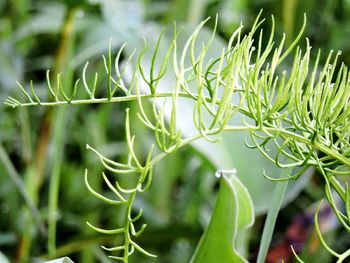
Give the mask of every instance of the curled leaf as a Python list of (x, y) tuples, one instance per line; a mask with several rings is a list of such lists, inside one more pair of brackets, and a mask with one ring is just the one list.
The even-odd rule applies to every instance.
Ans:
[(218, 258), (222, 262), (247, 262), (237, 251), (235, 244), (237, 236), (237, 232), (251, 226), (254, 220), (254, 216), (253, 203), (247, 190), (235, 175), (229, 176), (222, 174), (220, 178), (220, 187), (215, 205), (210, 222), (198, 245), (191, 261), (192, 263), (207, 262), (218, 262)]

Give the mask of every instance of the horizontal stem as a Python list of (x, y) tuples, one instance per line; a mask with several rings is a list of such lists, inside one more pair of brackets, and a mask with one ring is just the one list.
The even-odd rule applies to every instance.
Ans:
[[(173, 97), (173, 92), (160, 92), (162, 93), (151, 94), (129, 95), (120, 97), (104, 98), (93, 98), (85, 99), (69, 100), (71, 101), (64, 100), (45, 102), (40, 102), (40, 105), (37, 101), (10, 105), (14, 108), (18, 107), (41, 106), (51, 107), (55, 106), (66, 105), (82, 105), (95, 104), (116, 103), (121, 102), (134, 101), (138, 99), (139, 96), (141, 99), (164, 98), (169, 98)], [(189, 94), (184, 92), (180, 92), (176, 94), (179, 97), (193, 99), (198, 97), (194, 97), (193, 94)], [(251, 117), (250, 113), (243, 109), (239, 108), (235, 105), (231, 105), (232, 110), (237, 110), (243, 114)], [(212, 99), (208, 97), (202, 98), (208, 102), (212, 102)], [(220, 104), (222, 100), (217, 99), (215, 103)]]
[[(105, 98), (81, 99), (74, 100), (68, 101), (64, 100), (48, 102), (43, 102), (39, 103), (35, 101), (31, 102), (23, 103), (12, 107), (18, 107), (39, 106), (37, 105), (43, 106), (47, 106), (52, 107), (50, 106), (68, 105), (66, 104), (75, 105), (96, 104), (113, 103), (120, 102), (133, 101), (137, 99), (139, 97), (142, 99), (159, 98), (163, 98), (172, 97), (174, 93), (170, 92), (163, 92), (165, 93), (149, 94), (135, 95), (131, 95), (120, 97)], [(192, 98), (192, 96), (186, 93), (179, 93), (178, 95), (179, 97), (183, 97)]]
[[(43, 102), (39, 103), (35, 101), (13, 105), (13, 107), (23, 107), (40, 105), (43, 106), (51, 106), (68, 105), (66, 104), (74, 105), (95, 104), (114, 103), (132, 101), (137, 100), (139, 96), (141, 99), (164, 98), (173, 97), (173, 92), (161, 92), (163, 93), (135, 95), (130, 95), (122, 97), (103, 98), (85, 99), (66, 101), (65, 100), (50, 102)], [(350, 167), (350, 160), (341, 154), (328, 147), (323, 144), (316, 141), (312, 141), (305, 137), (295, 133), (277, 128), (271, 127), (264, 127), (264, 130), (268, 132), (277, 134), (285, 138), (290, 138), (308, 145), (312, 145), (317, 150), (318, 150)], [(228, 126), (223, 129), (223, 131), (250, 132), (254, 132), (261, 131), (261, 127), (253, 126)], [(246, 110), (241, 108), (236, 105), (231, 104), (231, 108), (251, 118), (251, 114)], [(177, 147), (182, 147), (202, 137), (202, 135), (198, 135), (185, 140)], [(332, 185), (342, 197), (345, 195), (338, 186), (334, 180), (330, 180)], [(176, 95), (183, 98), (194, 99), (192, 94), (189, 94), (184, 92), (180, 92)], [(166, 153), (162, 153), (155, 158), (151, 163), (154, 164), (168, 154)], [(211, 98), (207, 97), (203, 99), (208, 102), (212, 102)], [(220, 100), (216, 100), (216, 104), (220, 104)], [(210, 131), (210, 133), (215, 133), (215, 129)]]
[[(344, 164), (350, 166), (350, 159), (349, 159), (338, 153), (333, 151), (333, 150), (326, 146), (322, 144), (315, 141), (313, 143), (310, 139), (289, 131), (271, 127), (264, 127), (264, 131), (265, 130), (271, 133), (278, 133), (281, 137), (290, 138), (306, 144), (309, 145), (313, 145), (315, 149), (316, 149), (340, 161)], [(245, 131), (254, 132), (259, 131), (262, 129), (260, 127), (252, 126), (246, 126), (238, 127), (240, 126), (235, 126), (233, 127), (228, 127), (224, 128), (224, 131)]]

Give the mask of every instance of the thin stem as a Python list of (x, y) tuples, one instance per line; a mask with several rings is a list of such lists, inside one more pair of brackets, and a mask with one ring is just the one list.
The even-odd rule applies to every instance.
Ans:
[[(134, 101), (138, 99), (168, 98), (171, 98), (174, 94), (171, 92), (158, 92), (154, 94), (144, 94), (130, 95), (122, 97), (112, 97), (111, 99), (105, 98), (97, 98), (81, 99), (77, 99), (69, 101), (64, 100), (56, 101), (41, 102), (41, 106), (51, 107), (63, 105), (83, 105), (94, 104), (115, 103), (131, 101)], [(22, 103), (14, 105), (11, 104), (13, 108), (18, 107), (39, 106), (38, 102), (33, 101), (33, 102)], [(178, 92), (177, 95), (179, 97), (197, 100), (197, 97), (192, 95), (185, 92)], [(248, 111), (237, 107), (236, 105), (231, 104), (230, 107), (233, 110), (237, 110), (243, 114), (247, 116), (251, 117)], [(202, 98), (208, 102), (212, 102), (212, 99), (208, 97)], [(219, 105), (221, 102), (221, 100), (215, 100), (215, 104)]]
[(328, 180), (331, 185), (333, 188), (338, 194), (345, 203), (346, 199), (346, 194), (345, 190), (335, 178), (332, 174), (331, 176), (328, 177)]
[[(350, 159), (349, 159), (342, 155), (334, 151), (325, 145), (312, 140), (292, 132), (286, 130), (282, 130), (279, 128), (268, 127), (264, 127), (264, 131), (265, 131), (278, 134), (282, 137), (286, 138), (290, 138), (308, 145), (313, 145), (315, 149), (320, 151), (340, 161), (344, 164), (348, 166), (350, 166)], [(256, 127), (252, 126), (254, 127), (245, 127), (248, 128), (244, 131), (260, 131), (261, 129), (260, 127)], [(236, 127), (227, 127), (223, 130), (228, 131), (232, 131), (236, 129)]]
[(124, 230), (125, 228), (124, 235), (125, 235), (124, 240), (125, 240), (124, 247), (124, 253), (123, 258), (125, 263), (129, 262), (128, 261), (129, 254), (130, 236), (130, 232), (129, 234), (130, 228), (130, 223), (129, 218), (131, 214), (132, 204), (134, 201), (136, 195), (136, 191), (135, 191), (131, 193), (128, 199), (128, 207), (125, 216), (125, 221)]
[[(257, 263), (261, 263), (265, 262), (265, 260), (269, 246), (270, 245), (277, 217), (284, 199), (285, 193), (288, 185), (288, 181), (280, 181), (276, 182), (276, 186), (272, 198), (265, 223), (262, 236), (259, 250), (258, 255)], [(292, 168), (287, 168), (282, 171), (280, 177), (283, 178), (291, 175)]]
[(340, 256), (337, 262), (337, 263), (341, 263), (348, 257), (350, 257), (350, 249), (349, 249), (342, 254)]
[(63, 159), (64, 137), (65, 129), (61, 128), (66, 126), (66, 120), (67, 116), (66, 109), (62, 108), (57, 111), (57, 113), (55, 117), (56, 121), (55, 122), (53, 143), (53, 147), (55, 150), (55, 156), (52, 173), (51, 175), (49, 189), (48, 219), (48, 253), (50, 257), (54, 257), (56, 253), (56, 230), (57, 222), (58, 200), (59, 190), (60, 186), (61, 168)]
[[(46, 106), (55, 106), (69, 104), (75, 105), (86, 104), (97, 104), (122, 102), (131, 101), (137, 100), (138, 96), (142, 99), (172, 97), (173, 93), (169, 92), (165, 92), (161, 93), (151, 94), (135, 95), (131, 95), (124, 97), (114, 97), (110, 99), (106, 98), (92, 99), (84, 99), (68, 101), (48, 102), (42, 102), (41, 105)], [(264, 127), (265, 131), (277, 133), (281, 136), (288, 138), (291, 138), (309, 145), (313, 145), (315, 148), (340, 161), (345, 165), (350, 166), (350, 160), (344, 156), (332, 150), (332, 149), (325, 145), (316, 141), (313, 141), (301, 135), (279, 128), (268, 127)], [(241, 113), (249, 117), (252, 115), (247, 111), (235, 105), (231, 104), (230, 107), (233, 110), (237, 110)], [(178, 97), (193, 99), (193, 97), (187, 93), (178, 93)], [(40, 105), (36, 102), (28, 102), (17, 106), (29, 106)], [(261, 130), (261, 127), (253, 127), (245, 130), (252, 130), (257, 131)], [(224, 130), (226, 131), (230, 131), (232, 127), (225, 127)], [(211, 102), (213, 100), (210, 98), (204, 98), (207, 102)], [(219, 104), (222, 102), (218, 99), (215, 104)]]
[[(58, 199), (60, 183), (61, 169), (63, 158), (64, 143), (65, 139), (64, 135), (66, 130), (65, 128), (67, 119), (68, 117), (66, 108), (62, 108), (49, 114), (51, 117), (55, 115), (53, 133), (54, 154), (53, 159), (53, 166), (50, 181), (49, 189), (48, 212), (48, 253), (51, 258), (56, 255), (56, 231), (57, 221)], [(77, 9), (69, 9), (62, 28), (61, 40), (55, 62), (55, 68), (54, 72), (58, 73), (63, 70), (65, 61), (69, 59), (71, 50), (73, 45), (72, 37), (73, 35), (73, 27), (75, 16)], [(72, 78), (73, 76), (71, 68), (66, 69), (66, 85), (71, 89)], [(57, 85), (56, 90), (60, 89)], [(50, 127), (52, 124), (50, 118)]]

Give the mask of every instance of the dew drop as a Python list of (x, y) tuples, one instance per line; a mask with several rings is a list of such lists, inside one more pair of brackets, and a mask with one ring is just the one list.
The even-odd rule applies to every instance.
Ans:
[(219, 178), (224, 174), (226, 174), (232, 176), (236, 175), (237, 171), (237, 169), (236, 168), (232, 168), (234, 169), (226, 170), (220, 169), (216, 171), (215, 175), (218, 179)]

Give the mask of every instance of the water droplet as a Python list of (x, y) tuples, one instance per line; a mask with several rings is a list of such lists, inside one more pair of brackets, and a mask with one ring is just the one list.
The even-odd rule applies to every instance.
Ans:
[(218, 178), (222, 177), (221, 176), (221, 172), (218, 170), (217, 172), (216, 170), (215, 176)]
[(238, 169), (234, 168), (230, 170), (225, 170), (221, 169), (217, 170), (215, 174), (216, 177), (219, 178), (224, 174), (226, 174), (232, 176), (236, 175), (237, 171), (237, 170)]

